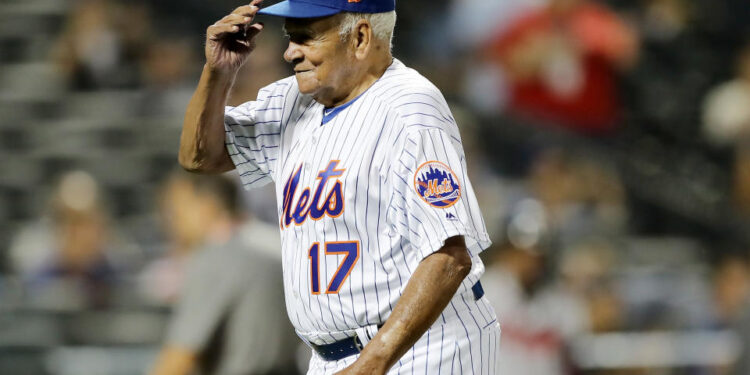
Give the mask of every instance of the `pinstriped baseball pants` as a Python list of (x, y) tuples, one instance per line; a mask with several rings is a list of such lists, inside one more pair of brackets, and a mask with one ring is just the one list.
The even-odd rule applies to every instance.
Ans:
[[(465, 296), (454, 297), (440, 317), (405, 355), (389, 370), (388, 375), (403, 375), (407, 374), (424, 375), (456, 374), (497, 375), (499, 367), (498, 358), (500, 339), (500, 328), (494, 312), (485, 297), (475, 301)], [(351, 356), (338, 361), (325, 361), (314, 353), (310, 363), (308, 375), (330, 375), (345, 368), (356, 360), (358, 356)]]

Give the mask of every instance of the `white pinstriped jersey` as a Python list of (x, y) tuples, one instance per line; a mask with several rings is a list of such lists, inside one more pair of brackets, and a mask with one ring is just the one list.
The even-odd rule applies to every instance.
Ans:
[[(437, 88), (415, 71), (395, 59), (384, 75), (359, 97), (340, 107), (328, 110), (308, 96), (300, 94), (294, 77), (283, 79), (260, 90), (257, 100), (226, 109), (225, 120), (227, 149), (247, 189), (275, 181), (282, 243), (283, 273), (286, 303), (290, 319), (301, 337), (315, 344), (327, 344), (352, 336), (356, 328), (381, 324), (388, 318), (407, 282), (421, 260), (441, 248), (445, 239), (457, 235), (464, 235), (473, 261), (472, 270), (457, 292), (466, 293), (477, 281), (485, 269), (477, 254), (490, 244), (482, 217), (466, 172), (466, 164), (458, 129), (446, 102)], [(456, 309), (452, 302), (447, 309)]]

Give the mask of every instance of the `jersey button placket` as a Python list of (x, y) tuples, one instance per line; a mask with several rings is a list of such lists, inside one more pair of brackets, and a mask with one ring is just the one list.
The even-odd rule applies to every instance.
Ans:
[[(309, 171), (311, 170), (312, 166), (311, 162), (309, 160), (309, 156), (312, 155), (315, 149), (315, 145), (316, 145), (318, 140), (318, 136), (314, 134), (310, 134), (309, 141), (306, 148), (308, 157), (304, 163), (304, 168)], [(312, 132), (316, 132), (319, 130), (317, 129), (313, 129)]]

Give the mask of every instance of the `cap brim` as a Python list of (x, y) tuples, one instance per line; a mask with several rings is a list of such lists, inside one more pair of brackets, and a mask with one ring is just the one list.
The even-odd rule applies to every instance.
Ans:
[(314, 18), (330, 16), (341, 12), (341, 10), (314, 4), (295, 2), (284, 1), (259, 10), (257, 14), (289, 18)]

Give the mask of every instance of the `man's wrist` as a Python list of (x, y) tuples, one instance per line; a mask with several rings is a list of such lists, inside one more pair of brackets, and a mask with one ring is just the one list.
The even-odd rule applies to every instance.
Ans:
[(376, 375), (383, 375), (387, 372), (389, 367), (386, 360), (375, 355), (369, 355), (363, 352), (353, 365), (352, 368), (357, 373)]
[(210, 66), (207, 62), (203, 69), (203, 74), (208, 77), (208, 81), (215, 84), (226, 85), (230, 86), (233, 84), (237, 74), (237, 71), (229, 71)]
[(360, 355), (360, 356), (356, 362), (358, 367), (372, 371), (373, 374), (385, 374), (394, 361), (395, 351), (390, 348), (377, 338), (368, 343)]

